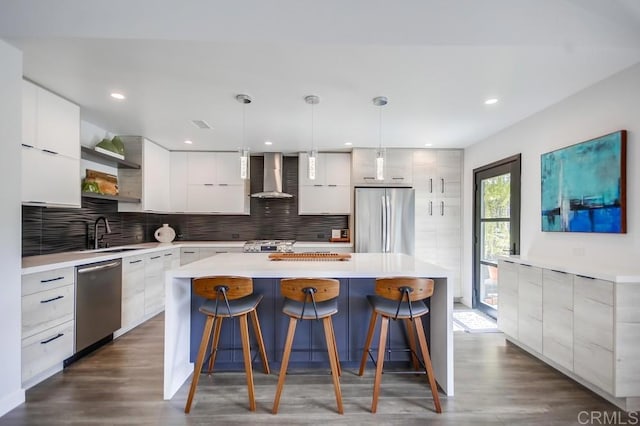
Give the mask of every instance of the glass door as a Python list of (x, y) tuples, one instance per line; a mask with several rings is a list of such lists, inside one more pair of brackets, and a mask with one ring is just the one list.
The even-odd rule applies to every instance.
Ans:
[(474, 282), (473, 307), (479, 309), (496, 319), (498, 312), (498, 279), (497, 256), (508, 254), (519, 254), (520, 235), (520, 155), (474, 170), (475, 201), (474, 206), (474, 259), (473, 278)]

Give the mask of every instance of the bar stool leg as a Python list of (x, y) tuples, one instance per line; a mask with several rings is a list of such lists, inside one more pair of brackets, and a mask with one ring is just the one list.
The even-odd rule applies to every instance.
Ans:
[[(415, 370), (419, 370), (420, 366), (417, 358), (417, 354), (415, 338), (415, 331), (413, 325), (413, 321), (408, 318), (404, 320), (407, 331), (408, 340), (411, 351), (411, 357), (413, 366)], [(420, 321), (419, 317), (417, 320)]]
[(189, 413), (198, 383), (202, 367), (204, 362), (204, 358), (211, 334), (214, 318), (211, 316), (207, 316), (200, 346), (194, 370), (191, 384), (184, 412)]
[(385, 348), (388, 330), (389, 320), (388, 316), (382, 315), (380, 334), (380, 340), (378, 349), (378, 353), (374, 384), (374, 388), (372, 405), (371, 410), (372, 413), (376, 413), (381, 381), (385, 352)]
[(219, 340), (221, 328), (223, 317), (216, 317), (214, 323), (214, 329), (212, 342), (211, 346), (211, 350), (208, 368), (208, 374), (212, 373), (215, 362)]
[(270, 370), (262, 334), (256, 310), (254, 310), (250, 313), (255, 334), (263, 366), (263, 370), (265, 374), (270, 374)]
[(437, 387), (429, 353), (424, 330), (421, 318), (417, 318), (415, 322), (417, 333), (426, 370), (428, 377), (431, 390), (434, 401), (435, 409), (437, 413), (441, 413), (441, 406)]
[(358, 375), (361, 376), (365, 373), (364, 372), (367, 360), (368, 352), (371, 344), (375, 329), (378, 313), (374, 310), (372, 313), (369, 325), (369, 327), (365, 343), (359, 371)]
[(339, 378), (337, 356), (337, 350), (335, 346), (335, 337), (333, 336), (331, 316), (323, 318), (323, 322), (328, 353), (332, 373), (332, 377), (339, 415), (344, 413)]
[(248, 328), (247, 314), (239, 315), (241, 336), (243, 351), (243, 355), (245, 367), (249, 401), (249, 409), (254, 412), (256, 408), (254, 387), (252, 369), (250, 348)]
[(328, 322), (331, 326), (331, 333), (333, 344), (333, 346), (335, 350), (335, 357), (337, 364), (337, 368), (338, 376), (341, 377), (342, 372), (340, 362), (338, 350), (335, 336), (335, 332), (332, 321)]
[(290, 320), (284, 349), (283, 358), (279, 375), (278, 383), (273, 406), (272, 411), (273, 414), (277, 414), (282, 390), (284, 385), (287, 370), (292, 347), (293, 340), (296, 328), (297, 320), (296, 318), (290, 317)]

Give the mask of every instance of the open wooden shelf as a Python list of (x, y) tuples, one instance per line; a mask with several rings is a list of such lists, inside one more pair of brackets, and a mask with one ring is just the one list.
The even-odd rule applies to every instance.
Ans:
[(125, 202), (138, 203), (142, 201), (138, 198), (129, 197), (112, 195), (101, 194), (89, 192), (82, 192), (80, 196), (87, 198), (93, 198), (98, 199), (111, 200)]
[(140, 169), (141, 167), (140, 165), (126, 160), (122, 160), (112, 156), (98, 152), (90, 148), (81, 145), (81, 157), (84, 159), (119, 168)]

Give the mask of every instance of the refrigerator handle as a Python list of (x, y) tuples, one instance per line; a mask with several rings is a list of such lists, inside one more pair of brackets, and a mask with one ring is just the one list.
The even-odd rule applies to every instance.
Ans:
[(386, 205), (385, 200), (386, 202), (386, 198), (383, 194), (383, 196), (381, 196), (381, 214), (382, 218), (381, 223), (382, 230), (381, 234), (382, 240), (382, 252), (385, 252), (386, 248), (387, 230), (387, 214)]
[(386, 237), (385, 252), (390, 252), (390, 238), (389, 236), (391, 220), (391, 205), (390, 200), (388, 196), (385, 196), (386, 201), (387, 217)]

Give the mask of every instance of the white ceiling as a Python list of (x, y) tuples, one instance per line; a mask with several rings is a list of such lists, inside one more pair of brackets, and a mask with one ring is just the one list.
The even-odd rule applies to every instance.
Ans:
[[(636, 0), (394, 0), (238, 0), (234, 1), (104, 0), (3, 0), (0, 4), (0, 36), (24, 51), (24, 76), (82, 105), (82, 118), (118, 134), (141, 134), (170, 149), (233, 150), (241, 147), (243, 106), (235, 100), (235, 94), (248, 93), (254, 102), (246, 106), (246, 144), (254, 151), (302, 151), (310, 148), (312, 107), (304, 102), (305, 95), (318, 94), (321, 102), (314, 107), (314, 141), (319, 150), (346, 149), (344, 142), (352, 142), (354, 147), (379, 145), (382, 121), (382, 144), (390, 147), (466, 147), (623, 69), (640, 62), (640, 2)], [(386, 95), (390, 103), (382, 109), (371, 104), (373, 96)], [(207, 121), (214, 129), (201, 131), (190, 122), (195, 119)], [(126, 101), (116, 102), (108, 96), (114, 90), (127, 94)], [(498, 97), (497, 105), (484, 105), (485, 98)], [(185, 138), (195, 141), (190, 147), (183, 143)], [(265, 148), (266, 139), (274, 144)]]

